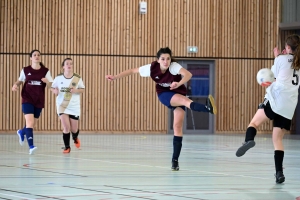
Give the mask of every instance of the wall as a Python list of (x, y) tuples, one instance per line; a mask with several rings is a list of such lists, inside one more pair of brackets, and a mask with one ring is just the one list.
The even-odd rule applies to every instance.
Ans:
[[(251, 0), (247, 1), (233, 0), (157, 0), (147, 1), (148, 11), (146, 15), (140, 15), (138, 11), (139, 0), (26, 0), (0, 0), (0, 26), (1, 32), (0, 39), (1, 107), (2, 112), (0, 124), (0, 132), (13, 132), (24, 125), (20, 102), (20, 94), (11, 92), (11, 87), (17, 79), (22, 67), (30, 64), (28, 53), (33, 49), (38, 49), (43, 53), (42, 60), (51, 71), (54, 76), (61, 72), (60, 64), (64, 58), (69, 57), (73, 58), (75, 71), (82, 76), (86, 86), (86, 91), (82, 96), (82, 118), (80, 122), (80, 129), (85, 132), (100, 133), (167, 133), (167, 109), (160, 104), (155, 96), (154, 83), (149, 79), (142, 78), (137, 75), (111, 83), (107, 82), (103, 77), (107, 74), (115, 74), (126, 69), (140, 66), (149, 63), (155, 59), (155, 54), (160, 47), (170, 46), (177, 58), (187, 58), (199, 60), (206, 59), (215, 60), (216, 66), (216, 100), (219, 111), (215, 118), (216, 122), (216, 132), (243, 132), (256, 110), (256, 106), (263, 100), (264, 90), (256, 82), (256, 72), (261, 68), (271, 66), (273, 61), (273, 47), (280, 43), (278, 32), (280, 0)], [(47, 99), (46, 106), (36, 130), (40, 132), (61, 132), (61, 127), (55, 112), (55, 105), (54, 96), (47, 92)], [(199, 46), (199, 53), (190, 55), (186, 52), (186, 48), (191, 45)], [(271, 132), (271, 124), (267, 123), (261, 128), (259, 132)]]

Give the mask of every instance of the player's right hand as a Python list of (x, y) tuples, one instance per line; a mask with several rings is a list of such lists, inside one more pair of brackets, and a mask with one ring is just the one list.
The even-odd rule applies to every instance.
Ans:
[(12, 91), (18, 91), (19, 88), (15, 83), (12, 88)]
[(59, 89), (57, 88), (55, 88), (52, 90), (55, 95), (58, 95), (59, 93)]
[(116, 79), (116, 77), (112, 75), (106, 75), (105, 78), (110, 81), (112, 81)]

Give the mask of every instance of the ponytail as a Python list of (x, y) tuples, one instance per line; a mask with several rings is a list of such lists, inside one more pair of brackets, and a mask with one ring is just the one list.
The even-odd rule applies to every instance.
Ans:
[(298, 70), (300, 69), (300, 36), (296, 34), (291, 34), (293, 35), (289, 35), (286, 40), (286, 45), (290, 46), (291, 50), (294, 55), (292, 66), (293, 69)]
[[(300, 69), (300, 45), (299, 43), (294, 52), (294, 57), (293, 61), (292, 66), (293, 69), (298, 70)], [(300, 41), (300, 38), (299, 39)]]

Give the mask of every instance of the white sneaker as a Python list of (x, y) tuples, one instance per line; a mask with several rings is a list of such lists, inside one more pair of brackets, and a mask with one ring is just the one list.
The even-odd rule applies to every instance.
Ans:
[(19, 142), (22, 147), (24, 143), (24, 135), (22, 134), (22, 130), (18, 130), (17, 133), (17, 134), (19, 138)]
[(29, 149), (29, 154), (32, 155), (37, 148), (38, 147), (33, 146), (33, 147)]

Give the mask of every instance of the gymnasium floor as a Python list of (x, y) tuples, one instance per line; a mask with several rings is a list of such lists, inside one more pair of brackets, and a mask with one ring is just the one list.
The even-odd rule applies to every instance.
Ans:
[(107, 200), (120, 199), (139, 200), (143, 199), (160, 200), (282, 200), (300, 200), (300, 136), (287, 135), (284, 140), (285, 147), (284, 172), (286, 179), (285, 184), (275, 184), (274, 172), (273, 148), (270, 135), (257, 135), (256, 140), (257, 145), (243, 156), (238, 159), (235, 155), (236, 150), (241, 144), (245, 135), (224, 134), (206, 135), (185, 135), (183, 139), (183, 146), (180, 158), (180, 170), (175, 172), (170, 170), (172, 150), (172, 135), (80, 135), (82, 145), (79, 150), (72, 144), (72, 150), (70, 154), (63, 154), (61, 147), (63, 146), (61, 134), (51, 135), (35, 135), (35, 144), (38, 148), (34, 155), (28, 155), (28, 148), (26, 143), (21, 147), (18, 142), (17, 134), (2, 134), (0, 142), (0, 199), (45, 200), (51, 199), (70, 200)]

